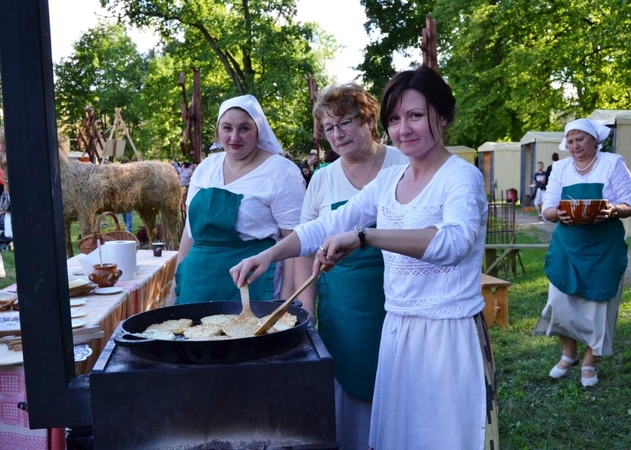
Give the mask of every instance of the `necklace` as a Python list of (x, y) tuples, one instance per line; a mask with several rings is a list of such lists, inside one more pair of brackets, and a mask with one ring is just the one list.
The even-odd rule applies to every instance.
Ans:
[(346, 173), (351, 177), (357, 186), (362, 186), (362, 187), (358, 189), (361, 189), (366, 186), (366, 185), (376, 166), (376, 164), (379, 158), (379, 154), (375, 154), (375, 158), (371, 169), (364, 181), (363, 184), (353, 175), (350, 169), (343, 164), (344, 163), (344, 159), (342, 159), (342, 166), (345, 172)]
[(596, 154), (590, 163), (584, 168), (578, 168), (573, 158), (572, 163), (574, 167), (577, 172), (584, 172), (586, 171), (593, 165), (597, 158), (598, 154), (596, 152)]

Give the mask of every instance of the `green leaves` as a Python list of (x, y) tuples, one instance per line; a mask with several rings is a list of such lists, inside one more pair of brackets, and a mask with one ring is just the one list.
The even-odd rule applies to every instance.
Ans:
[(202, 81), (202, 110), (205, 121), (202, 140), (204, 149), (212, 143), (217, 112), (221, 102), (231, 96), (249, 93), (257, 96), (278, 138), (287, 150), (311, 148), (311, 106), (306, 78), (313, 75), (321, 86), (325, 85), (324, 65), (334, 49), (331, 38), (315, 25), (298, 23), (294, 20), (296, 9), (294, 0), (100, 0), (102, 4), (122, 23), (153, 29), (162, 37), (163, 47), (144, 56), (138, 54), (120, 26), (104, 25), (85, 34), (75, 47), (75, 55), (56, 66), (58, 115), (68, 130), (73, 130), (82, 117), (85, 106), (91, 104), (104, 115), (113, 113), (115, 107), (122, 107), (125, 121), (134, 125), (134, 140), (142, 154), (153, 157), (179, 156), (179, 143), (184, 127), (180, 115), (182, 96), (178, 83), (180, 72), (186, 73), (189, 102), (192, 89), (192, 67), (199, 68)]
[(440, 73), (447, 78), (457, 99), (458, 118), (449, 130), (449, 144), (476, 147), (487, 141), (507, 140), (517, 141), (528, 131), (558, 131), (566, 118), (586, 116), (596, 109), (630, 109), (631, 57), (627, 49), (631, 31), (631, 4), (620, 0), (589, 1), (585, 0), (520, 0), (493, 2), (482, 0), (440, 0), (432, 1), (410, 0), (363, 0), (368, 18), (367, 29), (379, 36), (367, 49), (365, 61), (362, 66), (367, 81), (378, 89), (393, 72), (391, 53), (420, 45), (421, 30), (425, 25), (425, 14), (430, 13), (436, 19)]

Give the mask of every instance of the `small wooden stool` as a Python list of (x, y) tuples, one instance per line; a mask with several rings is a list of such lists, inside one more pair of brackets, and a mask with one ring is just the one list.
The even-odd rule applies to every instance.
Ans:
[(491, 276), (483, 273), (481, 277), (482, 292), (485, 302), (485, 306), (483, 313), (489, 329), (495, 321), (499, 326), (505, 328), (509, 326), (508, 317), (508, 288), (511, 284), (510, 282), (497, 278)]

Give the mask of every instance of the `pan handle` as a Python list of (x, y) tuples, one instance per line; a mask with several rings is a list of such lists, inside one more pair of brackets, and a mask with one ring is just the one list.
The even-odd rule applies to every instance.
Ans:
[[(303, 302), (297, 299), (295, 301), (294, 299), (290, 305), (290, 307), (294, 307), (301, 308), (303, 307)], [(281, 299), (276, 299), (271, 301), (274, 303), (281, 304), (285, 301)]]
[(128, 333), (125, 333), (120, 336), (115, 336), (114, 340), (118, 346), (119, 345), (126, 347), (135, 347), (148, 345), (152, 345), (158, 340), (150, 338), (147, 338)]

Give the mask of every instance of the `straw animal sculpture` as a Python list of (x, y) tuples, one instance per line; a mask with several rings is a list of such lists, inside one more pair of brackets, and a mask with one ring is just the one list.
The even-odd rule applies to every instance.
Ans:
[[(157, 215), (161, 215), (164, 242), (166, 248), (177, 249), (178, 243), (180, 219), (180, 188), (178, 175), (169, 164), (155, 161), (150, 161), (119, 164), (97, 165), (70, 160), (64, 150), (65, 140), (60, 137), (59, 154), (64, 221), (66, 236), (66, 252), (69, 257), (73, 255), (70, 234), (71, 223), (78, 220), (81, 237), (94, 233), (95, 215), (105, 211), (120, 213), (135, 210), (148, 231), (150, 244), (155, 240)], [(8, 188), (6, 165), (6, 156), (3, 151), (0, 155), (0, 164), (5, 176), (5, 188)]]

